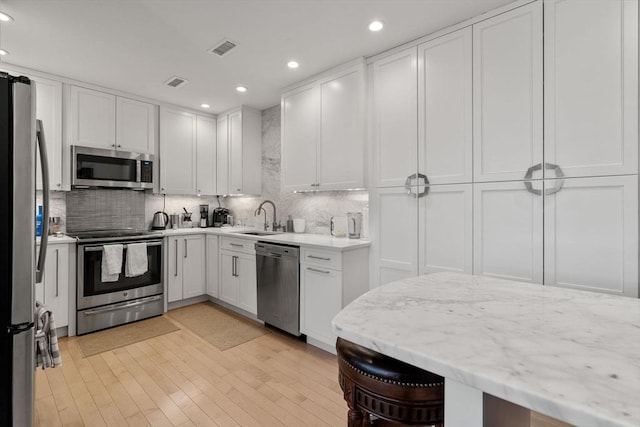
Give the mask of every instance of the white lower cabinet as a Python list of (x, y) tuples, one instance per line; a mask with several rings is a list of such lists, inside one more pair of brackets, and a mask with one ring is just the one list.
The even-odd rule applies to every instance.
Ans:
[(257, 315), (257, 291), (256, 258), (253, 242), (242, 239), (237, 239), (222, 237), (220, 239), (220, 249), (219, 268), (220, 272), (219, 293), (219, 298), (223, 301), (228, 303), (254, 315)]
[(368, 248), (360, 248), (342, 252), (337, 251), (302, 248), (301, 253), (300, 278), (300, 331), (304, 333), (311, 344), (318, 345), (324, 349), (335, 353), (335, 344), (337, 336), (332, 333), (331, 321), (345, 306), (368, 290), (369, 279), (367, 273), (369, 252)]
[(568, 179), (563, 181), (551, 180), (545, 182), (544, 231), (544, 284), (638, 297), (638, 176), (616, 176), (611, 177)]
[(212, 235), (206, 235), (206, 291), (207, 295), (217, 298), (219, 297), (219, 237)]
[(167, 261), (167, 294), (168, 302), (173, 302), (198, 296), (205, 295), (205, 235), (186, 235), (184, 236), (168, 237), (167, 240), (168, 245), (166, 263)]
[(68, 326), (69, 322), (69, 286), (70, 288), (69, 248), (69, 244), (50, 244), (47, 249), (47, 253), (45, 265), (45, 271), (42, 283), (35, 284), (35, 290), (36, 300), (40, 302), (53, 312), (56, 329), (57, 328)]
[(542, 207), (543, 199), (541, 195), (542, 181), (533, 182), (531, 191), (527, 190), (524, 182), (510, 182), (474, 184), (474, 274), (542, 284), (543, 280), (543, 228)]

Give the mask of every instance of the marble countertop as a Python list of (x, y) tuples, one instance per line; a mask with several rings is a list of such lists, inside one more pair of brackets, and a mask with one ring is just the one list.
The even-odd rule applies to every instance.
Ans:
[(391, 283), (372, 290), (355, 300), (333, 319), (333, 330), (339, 337), (454, 380), (506, 400), (578, 426), (640, 426), (640, 299), (572, 290), (456, 273), (437, 273)]
[(244, 231), (259, 231), (253, 228), (227, 227), (214, 228), (210, 227), (208, 228), (180, 228), (161, 231), (166, 236), (192, 234), (208, 234), (241, 238), (255, 241), (259, 240), (269, 242), (289, 244), (305, 247), (340, 250), (343, 251), (371, 246), (369, 240), (341, 238), (324, 235), (301, 233), (282, 233), (257, 236), (253, 235), (241, 234)]

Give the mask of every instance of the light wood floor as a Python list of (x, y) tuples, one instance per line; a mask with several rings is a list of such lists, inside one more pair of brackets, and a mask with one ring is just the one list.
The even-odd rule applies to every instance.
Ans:
[(59, 339), (63, 363), (62, 367), (36, 371), (36, 426), (146, 426), (346, 426), (347, 407), (337, 381), (337, 364), (334, 356), (275, 331), (223, 352), (184, 329), (86, 358), (82, 356), (75, 337)]

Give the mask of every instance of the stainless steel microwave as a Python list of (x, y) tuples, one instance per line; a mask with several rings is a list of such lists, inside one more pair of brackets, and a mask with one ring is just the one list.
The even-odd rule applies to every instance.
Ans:
[(72, 186), (76, 188), (103, 187), (136, 189), (141, 190), (153, 188), (153, 155), (148, 154), (79, 146), (72, 146)]

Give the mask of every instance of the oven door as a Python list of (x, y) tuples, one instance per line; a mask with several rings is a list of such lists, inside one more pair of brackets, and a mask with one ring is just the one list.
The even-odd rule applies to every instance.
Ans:
[[(145, 240), (147, 247), (148, 270), (145, 274), (135, 277), (125, 277), (126, 250), (126, 243), (123, 250), (123, 260), (121, 272), (116, 282), (101, 282), (101, 270), (103, 250), (102, 244), (79, 244), (78, 249), (77, 277), (78, 281), (77, 304), (78, 309), (85, 309), (163, 293), (162, 272), (162, 240)], [(127, 243), (140, 243), (137, 241), (132, 241)]]

